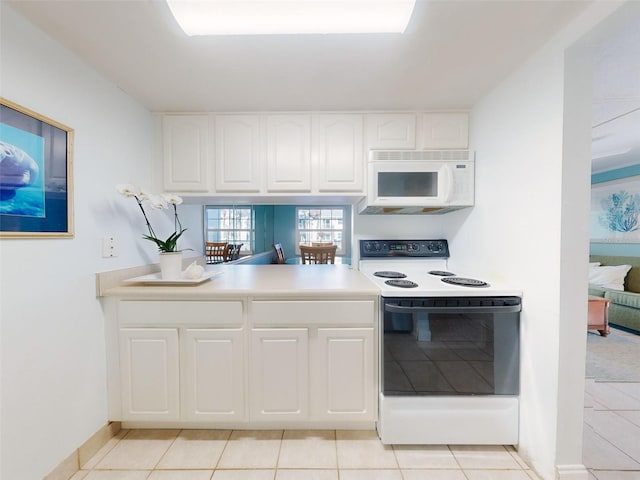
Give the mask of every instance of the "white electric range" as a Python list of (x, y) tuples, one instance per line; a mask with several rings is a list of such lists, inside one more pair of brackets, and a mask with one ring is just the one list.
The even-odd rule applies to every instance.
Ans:
[(442, 239), (437, 240), (361, 240), (359, 270), (363, 273), (379, 287), (384, 297), (467, 296), (521, 296), (521, 291), (504, 285), (486, 281), (450, 270), (447, 264), (450, 256), (447, 240)]
[(519, 331), (521, 304), (521, 291), (452, 272), (448, 270), (449, 248), (446, 239), (431, 240), (361, 240), (359, 269), (381, 289), (380, 329), (380, 405), (378, 431), (383, 444), (518, 444), (519, 349)]

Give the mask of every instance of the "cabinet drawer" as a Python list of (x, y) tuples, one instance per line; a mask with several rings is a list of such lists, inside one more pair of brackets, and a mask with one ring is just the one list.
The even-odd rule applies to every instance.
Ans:
[(182, 301), (120, 301), (118, 308), (118, 317), (121, 326), (143, 326), (152, 325), (156, 326), (171, 325), (215, 326), (220, 325), (235, 325), (243, 323), (243, 307), (241, 301), (216, 302)]
[(376, 314), (374, 300), (364, 300), (362, 301), (252, 301), (250, 308), (250, 315), (253, 325), (366, 325), (373, 325)]

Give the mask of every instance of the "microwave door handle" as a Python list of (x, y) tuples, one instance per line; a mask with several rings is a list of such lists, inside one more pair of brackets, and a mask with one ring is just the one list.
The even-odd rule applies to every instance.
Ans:
[(445, 164), (442, 169), (443, 179), (443, 183), (445, 186), (446, 195), (443, 199), (444, 203), (447, 204), (450, 202), (451, 197), (453, 193), (454, 182), (453, 181), (453, 173), (449, 164)]

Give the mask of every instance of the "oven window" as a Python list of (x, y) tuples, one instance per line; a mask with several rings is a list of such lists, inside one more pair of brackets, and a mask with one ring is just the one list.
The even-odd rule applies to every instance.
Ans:
[(438, 172), (378, 172), (378, 196), (383, 197), (438, 197)]
[(388, 395), (517, 395), (519, 391), (519, 313), (484, 313), (462, 314), (424, 313), (404, 314), (385, 312), (383, 338), (383, 394)]

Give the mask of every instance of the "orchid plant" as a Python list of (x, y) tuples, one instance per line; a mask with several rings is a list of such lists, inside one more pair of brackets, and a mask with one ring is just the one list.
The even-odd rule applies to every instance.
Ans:
[[(116, 190), (122, 195), (126, 197), (135, 199), (143, 215), (149, 233), (142, 237), (155, 243), (161, 253), (178, 252), (177, 245), (178, 240), (187, 229), (182, 227), (177, 212), (177, 205), (182, 204), (182, 198), (174, 194), (168, 194), (156, 195), (148, 193), (134, 185), (130, 184), (121, 184), (116, 186)], [(152, 209), (167, 209), (171, 204), (174, 212), (174, 232), (165, 240), (158, 238), (151, 225), (144, 208), (143, 203), (148, 202)]]

